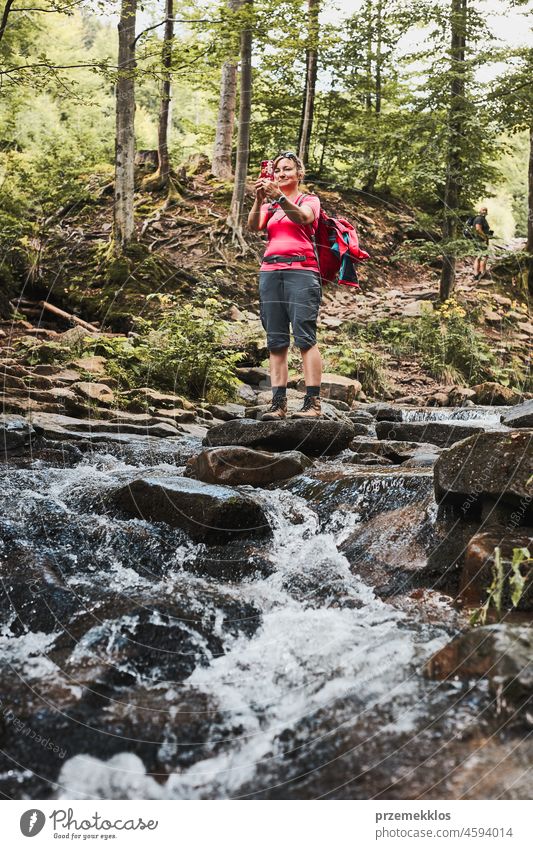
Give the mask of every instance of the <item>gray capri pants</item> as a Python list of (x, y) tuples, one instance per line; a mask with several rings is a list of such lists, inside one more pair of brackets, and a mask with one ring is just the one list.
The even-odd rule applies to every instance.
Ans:
[(316, 344), (316, 327), (322, 292), (320, 277), (318, 272), (292, 268), (269, 271), (261, 271), (259, 277), (260, 313), (262, 323), (267, 335), (267, 344), (270, 351), (290, 347), (290, 334), (289, 329), (291, 325), (295, 345), (305, 351)]

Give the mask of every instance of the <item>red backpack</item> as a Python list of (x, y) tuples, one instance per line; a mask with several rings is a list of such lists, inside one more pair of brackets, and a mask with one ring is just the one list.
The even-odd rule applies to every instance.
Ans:
[[(345, 219), (337, 219), (327, 215), (321, 207), (316, 230), (310, 225), (310, 238), (313, 244), (319, 267), (322, 283), (331, 283), (336, 282), (359, 289), (356, 264), (369, 258), (369, 254), (360, 248), (356, 228)], [(308, 195), (302, 195), (296, 199), (296, 205), (300, 206)]]

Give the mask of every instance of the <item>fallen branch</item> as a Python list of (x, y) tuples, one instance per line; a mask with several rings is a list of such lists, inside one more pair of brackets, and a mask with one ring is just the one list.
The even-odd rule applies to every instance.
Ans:
[(45, 301), (39, 301), (38, 304), (42, 309), (62, 318), (78, 325), (91, 332), (98, 334), (100, 333), (100, 329), (72, 314), (70, 314), (63, 310)]

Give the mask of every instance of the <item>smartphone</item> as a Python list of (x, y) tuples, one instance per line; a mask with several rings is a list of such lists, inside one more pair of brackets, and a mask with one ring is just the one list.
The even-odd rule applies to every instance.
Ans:
[(273, 160), (265, 160), (261, 162), (261, 167), (260, 178), (265, 179), (274, 180), (273, 164)]

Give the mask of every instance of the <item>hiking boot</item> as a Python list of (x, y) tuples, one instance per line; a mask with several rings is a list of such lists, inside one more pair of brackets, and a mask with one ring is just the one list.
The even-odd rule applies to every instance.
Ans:
[(268, 411), (262, 415), (261, 420), (264, 421), (280, 421), (285, 419), (287, 415), (287, 400), (286, 396), (274, 396), (272, 400), (271, 405)]
[(296, 418), (319, 418), (322, 416), (321, 401), (319, 397), (306, 395), (301, 410), (295, 413), (293, 417)]

